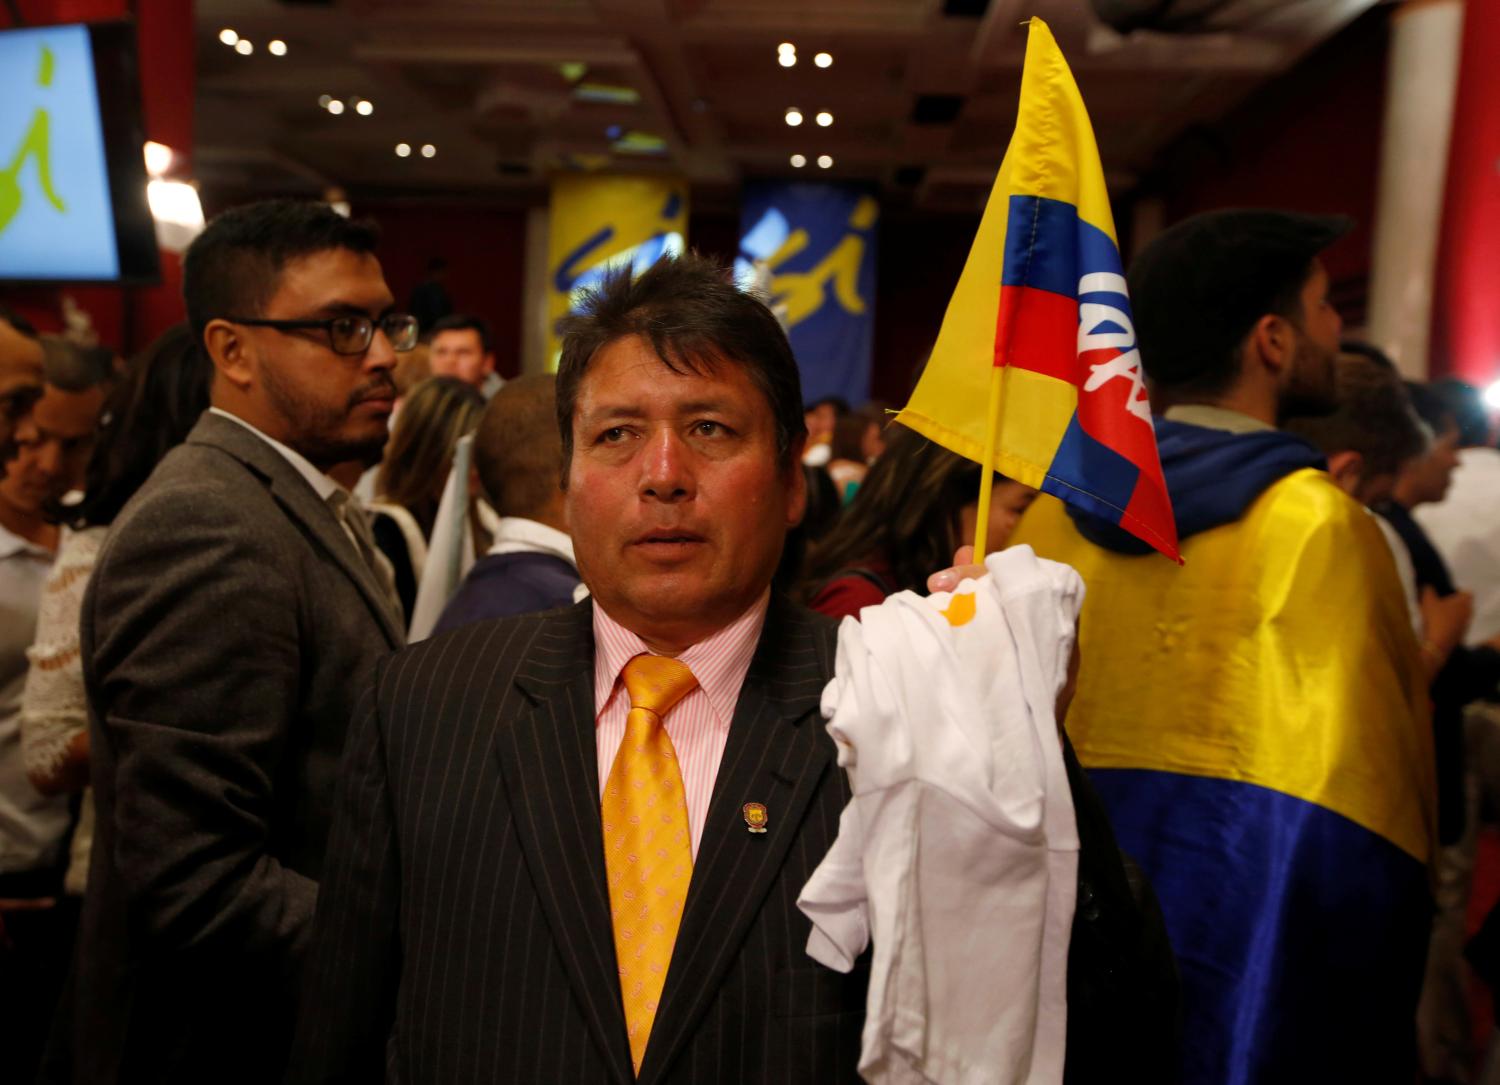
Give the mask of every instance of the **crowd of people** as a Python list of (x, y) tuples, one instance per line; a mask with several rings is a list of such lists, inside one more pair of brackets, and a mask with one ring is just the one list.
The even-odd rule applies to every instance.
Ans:
[[(972, 553), (982, 469), (895, 422), (884, 403), (804, 402), (787, 337), (768, 307), (693, 254), (606, 278), (567, 322), (559, 372), (502, 380), (486, 322), (451, 311), (436, 268), (407, 313), (385, 284), (374, 228), (313, 203), (271, 200), (230, 210), (209, 223), (184, 261), (185, 320), (128, 361), (47, 336), (0, 308), (0, 1000), (6, 1081), (856, 1081), (871, 976), (868, 956), (843, 975), (813, 963), (797, 896), (832, 843), (850, 790), (817, 711), (834, 666), (835, 625), (898, 593), (946, 590), (984, 570)], [(1500, 918), (1466, 938), (1478, 832), (1500, 803), (1500, 451), (1476, 390), (1455, 380), (1409, 383), (1376, 347), (1344, 339), (1320, 256), (1348, 221), (1267, 210), (1195, 215), (1152, 240), (1128, 272), (1133, 320), (1185, 563), (1178, 568), (1101, 519), (996, 475), (986, 537), (1073, 566), (1087, 587), (1062, 736), (1082, 850), (1067, 969), (1067, 1082), (1496, 1081), (1472, 1033), (1470, 976), (1500, 982)], [(984, 1066), (963, 1080), (1023, 1080)]]

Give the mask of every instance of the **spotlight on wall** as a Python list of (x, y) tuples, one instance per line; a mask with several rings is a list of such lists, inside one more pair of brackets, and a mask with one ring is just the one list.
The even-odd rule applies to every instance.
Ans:
[(220, 42), (227, 46), (234, 47), (239, 39), (237, 32), (230, 28), (223, 28), (219, 33), (218, 38)]
[(791, 107), (786, 110), (785, 117), (786, 124), (793, 127), (799, 126), (803, 123), (804, 117), (800, 110), (795, 107)]
[(249, 56), (253, 51), (253, 44), (247, 39), (239, 38), (234, 47), (236, 52), (243, 56)]
[(267, 45), (268, 52), (275, 56), (281, 57), (287, 54), (287, 46), (284, 41), (277, 39), (273, 39)]
[(797, 153), (790, 156), (790, 164), (795, 168), (803, 168), (806, 164), (807, 160), (804, 155)]
[(827, 154), (818, 156), (817, 163), (820, 168), (827, 169), (833, 165), (833, 158)]
[(197, 190), (189, 183), (178, 181), (168, 181), (157, 178), (149, 181), (147, 187), (148, 204), (154, 220), (157, 245), (166, 251), (181, 254), (203, 229), (205, 221)]

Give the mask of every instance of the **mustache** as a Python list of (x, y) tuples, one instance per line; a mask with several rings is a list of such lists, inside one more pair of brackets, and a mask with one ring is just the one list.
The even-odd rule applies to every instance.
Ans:
[(388, 375), (376, 379), (355, 389), (350, 395), (347, 406), (351, 408), (365, 401), (383, 399), (395, 399), (397, 392), (394, 382)]

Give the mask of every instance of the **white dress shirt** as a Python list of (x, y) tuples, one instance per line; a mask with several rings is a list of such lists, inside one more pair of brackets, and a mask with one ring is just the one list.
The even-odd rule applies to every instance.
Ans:
[(1054, 707), (1066, 677), (1084, 587), (1076, 572), (1020, 546), (987, 557), (988, 576), (927, 598), (903, 591), (840, 626), (835, 676), (823, 694), (823, 711), (853, 792), (834, 845), (802, 891), (797, 904), (813, 923), (807, 953), (829, 968), (847, 972), (869, 943), (874, 942), (859, 1070), (865, 1082), (970, 1085), (1051, 1085), (1062, 1081), (1066, 1031), (1066, 975), (1080, 843)]

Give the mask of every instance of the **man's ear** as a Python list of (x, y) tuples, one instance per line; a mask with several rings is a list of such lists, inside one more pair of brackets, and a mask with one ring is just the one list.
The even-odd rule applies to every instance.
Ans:
[(253, 368), (250, 355), (250, 346), (240, 327), (222, 319), (213, 319), (206, 325), (203, 337), (204, 346), (219, 375), (233, 386), (242, 391), (247, 390), (253, 382)]
[(1283, 316), (1268, 314), (1259, 319), (1253, 327), (1249, 336), (1250, 353), (1253, 359), (1279, 377), (1289, 369), (1295, 353), (1295, 332), (1290, 322)]
[(1348, 495), (1356, 496), (1363, 482), (1365, 466), (1362, 454), (1356, 451), (1348, 450), (1331, 454), (1327, 457), (1329, 473), (1336, 485)]

